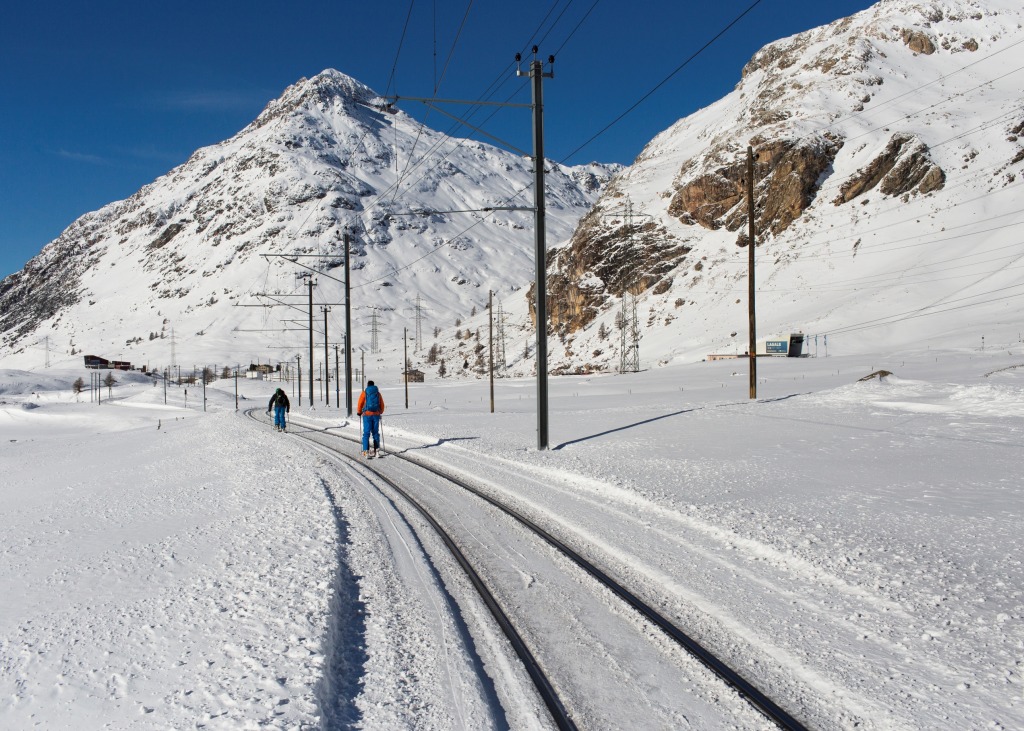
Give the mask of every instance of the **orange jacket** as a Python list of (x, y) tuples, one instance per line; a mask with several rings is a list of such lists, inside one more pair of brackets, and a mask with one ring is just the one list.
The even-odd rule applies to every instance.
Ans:
[(357, 414), (370, 416), (373, 415), (380, 415), (384, 413), (385, 405), (383, 395), (379, 393), (380, 411), (364, 411), (366, 396), (365, 390), (359, 395), (357, 406)]

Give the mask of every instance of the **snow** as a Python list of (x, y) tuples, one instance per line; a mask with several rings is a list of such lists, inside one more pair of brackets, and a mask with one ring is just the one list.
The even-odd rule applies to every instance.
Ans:
[[(1020, 728), (1024, 723), (1020, 656), (1024, 648), (1020, 462), (1024, 431), (1024, 349), (1013, 343), (998, 350), (932, 349), (893, 355), (760, 359), (757, 401), (748, 400), (745, 360), (706, 362), (629, 374), (551, 379), (551, 450), (536, 451), (534, 381), (499, 378), (491, 415), (486, 381), (434, 381), (410, 385), (409, 406), (386, 368), (378, 378), (387, 402), (384, 446), (465, 472), (619, 576), (815, 728)], [(0, 638), (0, 724), (5, 727), (270, 728), (547, 728), (544, 711), (431, 538), (355, 471), (291, 434), (281, 436), (235, 412), (233, 380), (211, 383), (204, 412), (200, 387), (167, 390), (133, 373), (98, 404), (69, 386), (83, 371), (0, 371), (0, 428), (5, 526), (0, 546)], [(673, 659), (674, 672), (641, 659), (639, 646), (663, 641), (643, 631), (621, 633), (615, 688), (656, 698), (690, 672)], [(764, 727), (739, 701), (688, 679), (694, 713), (686, 716), (695, 727), (720, 727), (706, 709), (719, 707), (733, 728)], [(334, 407), (299, 405), (293, 397), (292, 424), (319, 424), (354, 435), (358, 428)], [(523, 546), (495, 563), (550, 588), (541, 559)], [(245, 381), (241, 406), (262, 412), (276, 382)], [(628, 709), (641, 727), (663, 726), (673, 709), (660, 702)], [(556, 653), (567, 665), (591, 652), (575, 629)], [(615, 718), (611, 693), (589, 701), (588, 719)], [(533, 617), (535, 633), (558, 632), (553, 606)], [(893, 376), (857, 381), (883, 367)]]
[[(532, 276), (532, 220), (526, 211), (405, 217), (410, 211), (478, 209), (523, 200), (531, 179), (528, 161), (482, 144), (450, 138), (366, 105), (373, 92), (336, 71), (298, 82), (238, 136), (202, 151), (128, 200), (84, 217), (35, 259), (22, 293), (8, 291), (14, 319), (0, 348), (0, 586), (0, 728), (551, 728), (542, 703), (451, 559), (404, 503), (319, 446), (255, 423), (277, 382), (242, 380), (239, 412), (232, 380), (187, 389), (128, 372), (97, 402), (73, 391), (84, 352), (150, 365), (279, 363), (308, 365), (306, 332), (284, 334), (276, 312), (254, 306), (258, 293), (295, 294), (297, 264), (264, 254), (318, 253), (328, 260), (314, 304), (331, 304), (330, 338), (342, 331), (338, 241), (353, 222), (353, 341), (387, 400), (387, 448), (458, 471), (593, 558), (808, 724), (821, 729), (1024, 728), (1021, 450), (1024, 446), (1024, 366), (1017, 236), (1024, 214), (1013, 206), (1023, 173), (1018, 118), (1021, 8), (1016, 0), (964, 3), (885, 0), (867, 12), (764, 48), (779, 61), (751, 70), (729, 96), (667, 129), (601, 192), (584, 179), (591, 172), (603, 186), (613, 167), (554, 168), (549, 180), (549, 248), (560, 249), (590, 206), (631, 204), (693, 250), (664, 293), (639, 296), (641, 372), (551, 378), (550, 450), (537, 451), (534, 334), (527, 293)], [(389, 458), (381, 468), (416, 487), (456, 527), (515, 608), (539, 603), (523, 622), (587, 728), (764, 728), (767, 723), (685, 659), (658, 634), (508, 522)], [(732, 232), (686, 225), (666, 210), (678, 185), (742, 154), (749, 139), (817, 138), (828, 131), (846, 139), (813, 202), (790, 228), (761, 242), (757, 267), (758, 333), (807, 332), (809, 358), (758, 360), (758, 400), (749, 400), (746, 360), (703, 361), (709, 353), (741, 353), (747, 344), (746, 255)], [(840, 206), (832, 201), (844, 182), (871, 162), (897, 132), (921, 139), (948, 177), (941, 190), (896, 198), (875, 191)], [(614, 296), (585, 329), (551, 336), (551, 368), (617, 364)], [(475, 362), (490, 288), (503, 312), (509, 377), (497, 380), (495, 414)], [(293, 423), (353, 436), (359, 427), (333, 407), (300, 405), (290, 381)], [(413, 367), (426, 371), (426, 383), (396, 388), (406, 328)], [(908, 29), (927, 33), (939, 49), (929, 56), (912, 52), (902, 34)], [(755, 103), (787, 116), (759, 124), (745, 111)], [(422, 297), (424, 343), (414, 344), (412, 312)], [(425, 354), (437, 343), (449, 378)], [(605, 645), (587, 622), (614, 629)], [(584, 270), (580, 281), (598, 287), (601, 276)], [(46, 310), (77, 291), (80, 301)]]
[[(728, 96), (679, 121), (653, 139), (633, 164), (613, 180), (596, 206), (606, 211), (619, 209), (628, 195), (637, 214), (653, 218), (668, 236), (693, 250), (662, 277), (672, 284), (661, 296), (646, 290), (639, 299), (640, 354), (646, 365), (692, 362), (710, 353), (744, 353), (747, 309), (747, 250), (736, 245), (738, 231), (683, 224), (668, 208), (680, 186), (745, 158), (746, 146), (835, 136), (844, 142), (807, 207), (790, 227), (776, 234), (760, 232), (755, 276), (760, 333), (826, 334), (847, 353), (925, 346), (935, 337), (960, 336), (959, 345), (978, 345), (979, 336), (1017, 337), (1021, 322), (1012, 300), (1021, 294), (1018, 232), (1024, 220), (1014, 201), (1020, 192), (1022, 165), (1018, 135), (1022, 8), (1015, 0), (963, 3), (887, 0), (853, 16), (768, 45), (754, 59), (777, 59), (747, 73)], [(895, 134), (909, 135), (925, 144), (947, 177), (943, 188), (924, 195), (888, 196), (876, 188), (840, 206), (834, 202), (843, 185), (873, 160)], [(614, 291), (594, 322), (551, 350), (553, 359), (616, 365), (616, 353), (596, 335), (601, 324), (611, 328), (620, 311), (618, 293)], [(938, 50), (930, 55), (915, 53), (905, 43), (901, 32), (912, 29), (932, 37)], [(964, 49), (969, 38), (979, 43), (975, 52)], [(618, 225), (610, 215), (603, 224), (609, 230)]]

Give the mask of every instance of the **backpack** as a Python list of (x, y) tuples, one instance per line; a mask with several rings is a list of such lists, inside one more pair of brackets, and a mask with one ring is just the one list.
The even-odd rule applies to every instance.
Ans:
[(363, 412), (380, 412), (380, 397), (379, 392), (376, 386), (371, 386), (366, 389), (365, 393), (366, 397)]

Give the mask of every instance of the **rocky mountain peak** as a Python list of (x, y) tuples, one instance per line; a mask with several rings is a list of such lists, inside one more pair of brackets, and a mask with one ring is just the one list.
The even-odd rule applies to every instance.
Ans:
[(379, 96), (369, 87), (355, 79), (339, 71), (332, 69), (327, 69), (312, 77), (301, 79), (287, 88), (280, 97), (270, 102), (264, 110), (250, 126), (256, 129), (285, 116), (294, 114), (300, 110), (326, 112), (336, 105), (350, 114), (354, 113), (362, 106), (379, 104)]
[[(418, 295), (442, 322), (450, 322), (482, 305), (490, 288), (507, 296), (531, 279), (531, 215), (518, 211), (419, 216), (413, 211), (478, 211), (485, 207), (525, 203), (532, 179), (529, 160), (478, 141), (452, 138), (418, 124), (400, 110), (384, 110), (374, 90), (341, 72), (328, 70), (290, 86), (249, 125), (228, 140), (198, 150), (185, 162), (132, 195), (77, 220), (20, 271), (0, 282), (0, 355), (24, 357), (27, 340), (44, 330), (68, 352), (73, 349), (122, 353), (125, 360), (166, 364), (170, 349), (164, 341), (172, 328), (213, 361), (257, 351), (268, 340), (265, 317), (256, 294), (292, 292), (301, 263), (322, 271), (320, 301), (337, 302), (342, 240), (351, 237), (352, 269), (361, 284), (360, 306), (377, 309), (379, 327), (385, 333), (391, 320), (405, 324), (404, 310)], [(589, 165), (570, 168), (550, 163), (548, 232), (553, 241), (565, 241), (618, 166)], [(283, 253), (308, 257), (285, 260)]]

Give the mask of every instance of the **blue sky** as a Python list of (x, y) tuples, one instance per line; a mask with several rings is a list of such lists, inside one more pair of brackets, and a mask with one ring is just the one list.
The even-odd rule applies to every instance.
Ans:
[[(156, 3), (97, 0), (89, 2), (8, 3), (4, 10), (0, 43), (0, 278), (18, 270), (80, 215), (127, 196), (187, 159), (193, 150), (229, 138), (256, 117), (268, 101), (299, 79), (335, 67), (381, 92), (429, 97), (437, 84), (439, 98), (480, 99), (496, 81), (504, 82), (495, 98), (503, 100), (520, 88), (516, 101), (529, 101), (528, 86), (512, 74), (513, 54), (539, 42), (541, 57), (556, 53), (555, 78), (544, 82), (546, 156), (561, 161), (661, 82), (684, 61), (749, 8), (756, 0), (617, 2), (605, 0), (520, 0), (514, 4), (492, 0), (390, 0), (280, 3), (265, 0)], [(760, 0), (741, 20), (627, 117), (565, 161), (572, 164), (592, 161), (630, 163), (648, 140), (680, 118), (720, 98), (737, 83), (744, 63), (765, 43), (870, 7), (868, 0)], [(503, 108), (484, 128), (521, 149), (531, 149), (528, 110)], [(449, 129), (449, 121), (435, 112), (425, 121), (434, 128)], [(423, 105), (403, 103), (404, 110), (422, 117)]]

